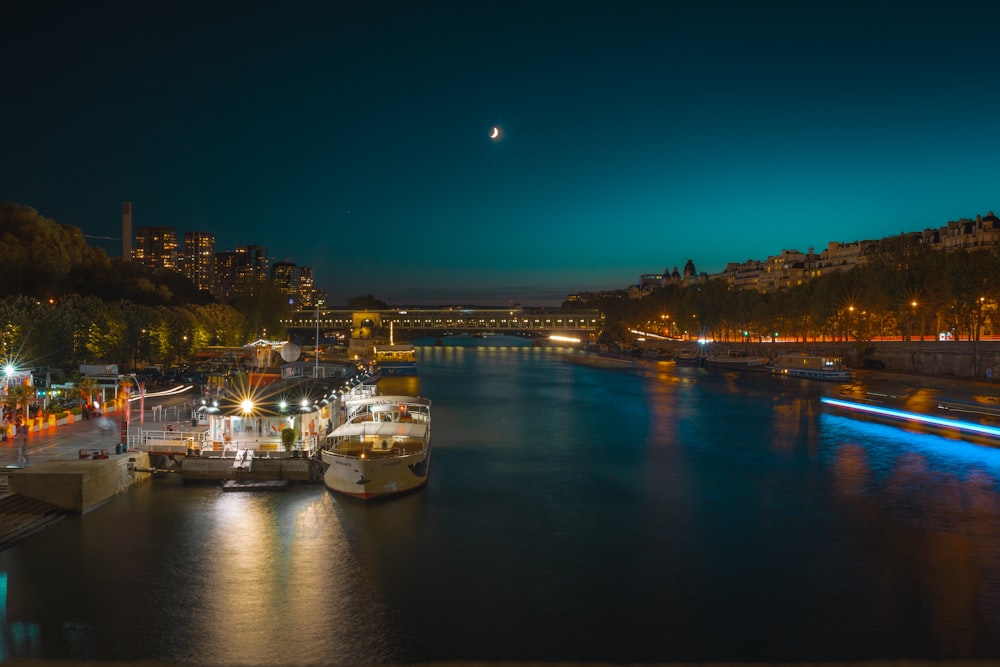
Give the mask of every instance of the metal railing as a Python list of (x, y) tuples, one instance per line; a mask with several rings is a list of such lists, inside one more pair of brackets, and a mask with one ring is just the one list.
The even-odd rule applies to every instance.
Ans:
[(220, 441), (212, 440), (208, 431), (152, 431), (144, 430), (139, 433), (129, 435), (129, 448), (139, 451), (169, 454), (186, 454), (193, 450), (204, 453), (217, 454), (224, 458), (230, 455), (234, 456), (241, 450), (252, 450), (255, 456), (263, 455), (272, 457), (279, 456), (290, 456), (293, 451), (303, 451), (310, 457), (317, 451), (319, 437), (315, 435), (307, 435), (297, 440), (291, 450), (287, 450), (282, 443), (280, 437), (271, 437), (259, 435), (229, 436)]

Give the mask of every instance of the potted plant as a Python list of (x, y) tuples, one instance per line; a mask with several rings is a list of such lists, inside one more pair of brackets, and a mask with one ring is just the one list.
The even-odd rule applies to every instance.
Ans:
[(297, 456), (297, 451), (293, 452), (293, 447), (296, 440), (296, 432), (294, 428), (286, 427), (281, 430), (280, 436), (282, 444), (286, 452), (289, 452), (289, 456)]

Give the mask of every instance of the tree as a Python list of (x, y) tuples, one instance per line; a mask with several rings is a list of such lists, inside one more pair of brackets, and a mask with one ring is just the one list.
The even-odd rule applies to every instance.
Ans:
[(242, 337), (244, 341), (252, 340), (261, 337), (269, 337), (279, 339), (284, 336), (285, 327), (281, 320), (287, 320), (291, 312), (291, 307), (288, 303), (287, 296), (273, 283), (269, 281), (263, 281), (255, 284), (252, 293), (237, 297), (231, 306), (245, 317), (245, 327)]
[(10, 408), (12, 415), (17, 415), (22, 407), (24, 408), (24, 420), (29, 419), (28, 408), (31, 402), (35, 397), (35, 391), (33, 387), (29, 387), (23, 384), (15, 384), (7, 387), (5, 394), (5, 404)]
[(87, 245), (79, 228), (68, 225), (63, 225), (43, 216), (33, 208), (16, 204), (0, 203), (0, 255), (5, 259), (0, 264), (0, 296), (17, 294), (31, 296), (46, 300), (62, 286), (66, 277), (77, 267), (92, 268), (106, 265), (110, 262), (103, 250)]
[(351, 309), (362, 310), (376, 310), (388, 308), (388, 305), (383, 301), (374, 297), (372, 294), (353, 297), (347, 299), (347, 307)]
[(280, 435), (283, 446), (286, 452), (291, 452), (296, 440), (296, 430), (290, 427), (284, 427), (281, 431)]
[(77, 385), (77, 388), (81, 402), (88, 404), (93, 404), (93, 395), (98, 386), (98, 382), (95, 379), (86, 377), (81, 379)]

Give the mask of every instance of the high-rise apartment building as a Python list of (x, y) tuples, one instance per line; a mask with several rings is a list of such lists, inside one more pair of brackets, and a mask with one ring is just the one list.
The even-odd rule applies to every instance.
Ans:
[(310, 309), (317, 306), (313, 274), (311, 267), (299, 267), (299, 309)]
[(212, 292), (215, 284), (215, 234), (204, 232), (184, 232), (184, 246), (182, 256), (182, 269), (185, 276), (201, 291)]
[(279, 261), (274, 263), (271, 269), (270, 276), (272, 283), (286, 296), (288, 304), (295, 308), (299, 308), (301, 302), (299, 285), (300, 281), (300, 271), (298, 266), (294, 262), (286, 261)]
[(252, 293), (255, 286), (269, 278), (269, 261), (267, 248), (259, 246), (247, 245), (238, 247), (234, 252), (216, 252), (215, 257), (215, 280), (213, 293), (220, 301), (228, 301), (239, 295)]
[(268, 249), (265, 247), (253, 245), (238, 246), (235, 251), (245, 257), (245, 275), (243, 276), (247, 282), (255, 283), (265, 281), (269, 276), (270, 263)]
[(133, 257), (134, 261), (152, 270), (166, 269), (178, 271), (178, 245), (176, 229), (172, 227), (145, 227), (141, 226), (136, 228), (135, 243)]

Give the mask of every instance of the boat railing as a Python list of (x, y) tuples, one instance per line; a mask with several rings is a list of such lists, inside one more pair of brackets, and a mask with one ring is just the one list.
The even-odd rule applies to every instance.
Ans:
[(423, 439), (411, 437), (394, 437), (390, 438), (374, 435), (355, 435), (332, 444), (328, 447), (328, 451), (336, 455), (351, 456), (357, 456), (363, 453), (368, 453), (389, 456), (393, 455), (402, 456), (423, 449), (426, 443)]
[(135, 442), (129, 442), (134, 449), (147, 452), (184, 454), (196, 449), (204, 456), (214, 456), (224, 458), (237, 455), (240, 451), (251, 450), (255, 456), (278, 457), (292, 456), (294, 452), (301, 452), (310, 457), (318, 451), (318, 436), (310, 434), (298, 439), (290, 449), (285, 447), (280, 438), (256, 435), (238, 436), (226, 436), (219, 440), (212, 439), (208, 431), (143, 431)]
[(139, 451), (162, 453), (174, 453), (183, 454), (190, 450), (203, 448), (208, 431), (160, 430), (142, 430), (139, 434), (136, 442), (129, 442), (130, 446)]

